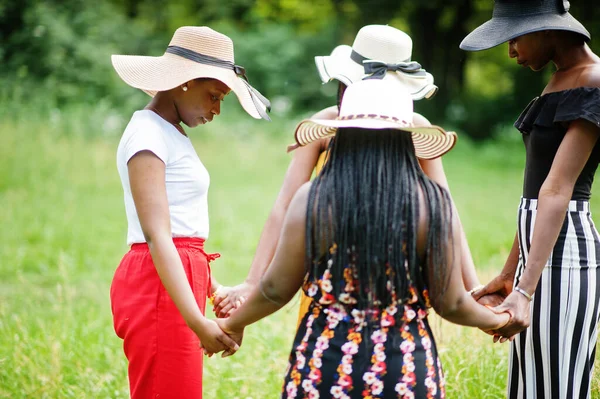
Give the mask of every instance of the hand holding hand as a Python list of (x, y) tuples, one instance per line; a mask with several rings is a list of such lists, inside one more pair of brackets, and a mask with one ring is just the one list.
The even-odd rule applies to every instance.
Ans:
[[(479, 328), (484, 332), (495, 337), (497, 336), (499, 330), (505, 327), (510, 323), (512, 318), (512, 314), (508, 311), (504, 311), (498, 312), (493, 308), (486, 306), (486, 307), (493, 312), (492, 317), (495, 321), (495, 325), (491, 327), (485, 328)], [(496, 342), (497, 340), (493, 341)]]
[(478, 297), (480, 298), (476, 301), (480, 304), (490, 308), (498, 306), (503, 302), (506, 297), (497, 293), (490, 293), (492, 294), (488, 294)]
[[(497, 276), (482, 288), (473, 292), (472, 296), (477, 302), (483, 297), (492, 294), (494, 294), (500, 297), (504, 300), (512, 291), (513, 282), (514, 276), (505, 274), (501, 274)], [(486, 303), (482, 303), (483, 305), (488, 304)], [(493, 300), (493, 298), (487, 298)]]
[[(238, 348), (242, 343), (244, 330), (243, 328), (239, 330), (235, 330), (230, 327), (227, 319), (217, 319), (216, 322), (220, 329), (230, 337), (234, 341), (238, 344)], [(235, 351), (226, 350), (222, 355), (223, 358), (234, 354)]]
[(213, 303), (213, 310), (216, 316), (220, 318), (228, 317), (229, 315), (243, 304), (247, 298), (252, 288), (251, 284), (243, 283), (233, 287), (220, 287), (215, 293)]
[(494, 331), (494, 342), (500, 341), (501, 343), (507, 340), (513, 340), (515, 335), (526, 329), (530, 323), (530, 301), (525, 296), (518, 292), (514, 291), (504, 300), (503, 304), (491, 309), (497, 313), (507, 312), (511, 314), (511, 318), (505, 326)]
[(200, 345), (209, 357), (216, 353), (226, 350), (232, 354), (236, 352), (239, 348), (238, 344), (224, 332), (219, 327), (215, 321), (206, 319), (205, 319), (193, 326), (190, 326), (200, 340)]
[[(502, 311), (498, 312), (494, 308), (501, 305), (508, 295), (512, 292), (512, 288), (514, 276), (506, 274), (500, 274), (483, 287), (477, 290), (472, 293), (473, 298), (480, 304), (486, 306), (496, 313), (503, 313)], [(492, 329), (493, 330), (481, 330), (486, 333), (494, 336), (494, 342), (497, 342), (499, 336), (497, 331)], [(509, 313), (509, 318), (511, 317), (512, 313)]]

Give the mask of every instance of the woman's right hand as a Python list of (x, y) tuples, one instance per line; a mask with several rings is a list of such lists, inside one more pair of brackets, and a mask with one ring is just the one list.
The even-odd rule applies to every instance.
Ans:
[(200, 340), (200, 345), (209, 357), (216, 353), (223, 351), (227, 351), (230, 355), (239, 350), (239, 345), (219, 327), (215, 321), (204, 318), (196, 323), (191, 324), (190, 327), (196, 334)]

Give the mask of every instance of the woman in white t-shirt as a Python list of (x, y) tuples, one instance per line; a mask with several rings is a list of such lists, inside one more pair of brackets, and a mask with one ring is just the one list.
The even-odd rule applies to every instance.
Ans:
[(129, 362), (129, 384), (132, 398), (202, 398), (203, 350), (209, 355), (226, 350), (229, 355), (238, 349), (238, 344), (225, 335), (214, 322), (204, 317), (206, 300), (219, 286), (211, 276), (209, 262), (219, 256), (206, 254), (203, 247), (209, 232), (207, 198), (209, 176), (180, 123), (193, 127), (210, 122), (220, 111), (220, 103), (231, 90), (235, 93), (244, 109), (253, 117), (268, 119), (269, 101), (247, 83), (244, 69), (234, 64), (233, 45), (228, 37), (206, 27), (182, 27), (176, 31), (164, 55), (156, 57), (114, 55), (112, 60), (117, 73), (127, 84), (145, 91), (154, 97), (144, 110), (135, 112), (122, 137), (117, 152), (117, 165), (123, 188), (128, 225), (127, 242), (132, 248), (124, 257), (116, 271), (111, 288), (111, 301), (115, 331), (124, 341), (124, 350)]

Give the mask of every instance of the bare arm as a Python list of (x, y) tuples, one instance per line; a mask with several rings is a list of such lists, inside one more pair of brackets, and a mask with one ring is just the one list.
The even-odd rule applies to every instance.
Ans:
[(273, 207), (266, 221), (247, 277), (244, 283), (222, 292), (218, 292), (214, 300), (214, 312), (219, 317), (225, 317), (233, 310), (239, 307), (252, 288), (258, 284), (266, 269), (272, 260), (280, 237), (285, 216), (293, 196), (302, 185), (309, 181), (320, 153), (320, 142), (314, 142), (305, 147), (301, 147), (294, 151), (294, 155), (284, 179), (283, 184)]
[[(431, 284), (431, 304), (441, 317), (451, 322), (467, 326), (479, 327), (484, 330), (492, 330), (505, 325), (509, 321), (508, 313), (498, 314), (477, 303), (465, 289), (463, 282), (461, 262), (463, 258), (460, 224), (457, 214), (453, 212), (452, 227), (452, 239), (447, 244), (452, 246), (447, 249), (448, 256), (445, 275), (448, 275), (448, 282), (444, 293), (436, 292), (435, 287), (441, 286), (437, 284)], [(420, 235), (426, 230), (428, 221), (426, 216), (422, 216), (420, 223)], [(441, 277), (431, 273), (429, 277), (430, 282)], [(425, 215), (425, 209), (423, 205), (421, 215)], [(432, 267), (429, 272), (434, 272)]]
[[(565, 218), (568, 205), (572, 195), (574, 186), (590, 155), (598, 139), (599, 129), (590, 122), (580, 119), (570, 123), (569, 128), (556, 154), (550, 171), (539, 192), (537, 212), (529, 254), (524, 272), (517, 286), (532, 295), (535, 291), (543, 269), (556, 242)], [(519, 292), (513, 291), (497, 309), (501, 311), (508, 308), (515, 316), (509, 325), (502, 332), (503, 337), (510, 337), (528, 327), (529, 323), (529, 300)]]
[[(463, 227), (458, 216), (458, 212), (453, 201), (453, 211), (456, 216), (457, 214), (458, 224), (457, 229), (460, 234), (460, 241), (462, 248), (461, 252), (462, 256), (461, 261), (463, 283), (466, 289), (470, 290), (480, 284), (476, 273), (474, 264), (471, 253)], [(434, 181), (449, 191), (449, 187), (443, 167), (442, 159), (440, 158), (429, 160), (425, 160), (419, 159), (419, 162), (425, 174)]]
[[(257, 247), (246, 282), (252, 285), (257, 284), (274, 255), (282, 229), (284, 218), (294, 195), (301, 186), (310, 180), (321, 152), (326, 148), (326, 140), (321, 140), (299, 148), (294, 151), (294, 155), (286, 173), (281, 189), (266, 222)], [(337, 117), (337, 107), (333, 106), (325, 109), (314, 114), (311, 118), (331, 119)]]
[(186, 275), (179, 255), (172, 240), (169, 212), (165, 180), (165, 164), (155, 155), (149, 151), (141, 151), (132, 157), (128, 163), (128, 172), (132, 194), (136, 209), (144, 235), (149, 247), (153, 262), (163, 285), (179, 311), (190, 328), (197, 334), (208, 353), (212, 353), (227, 349), (236, 350), (237, 344), (224, 334), (219, 333), (218, 328), (215, 323), (205, 318), (197, 303)]
[[(283, 181), (282, 186), (271, 211), (264, 225), (251, 266), (244, 284), (236, 287), (225, 295), (218, 295), (214, 302), (216, 315), (223, 318), (240, 303), (240, 296), (247, 295), (250, 291), (260, 280), (273, 258), (282, 229), (284, 219), (292, 198), (298, 189), (305, 183), (309, 181), (322, 151), (326, 148), (327, 140), (321, 140), (296, 149)], [(337, 116), (337, 107), (330, 107), (311, 116), (315, 118), (330, 119)]]
[(294, 195), (301, 186), (310, 180), (312, 174), (321, 151), (322, 142), (314, 142), (304, 147), (300, 147), (294, 151), (294, 155), (286, 173), (283, 184), (266, 222), (257, 247), (256, 252), (247, 277), (246, 282), (252, 285), (256, 285), (260, 280), (269, 264), (273, 258), (280, 236), (285, 216)]
[(511, 249), (501, 273), (493, 279), (482, 288), (473, 293), (473, 297), (482, 304), (494, 306), (499, 305), (512, 291), (512, 287), (519, 257), (519, 251), (518, 234), (515, 234), (515, 237)]
[[(474, 264), (466, 236), (460, 218), (458, 218), (462, 249), (462, 258), (461, 260), (463, 281), (466, 289), (470, 290), (480, 285), (476, 272)], [(440, 185), (445, 188), (450, 192), (448, 181), (443, 166), (442, 157), (430, 160), (419, 159), (420, 166), (426, 175)], [(413, 123), (418, 126), (428, 126), (432, 124), (424, 117), (417, 113), (413, 113)], [(458, 211), (453, 203), (453, 212), (458, 216)]]
[(232, 335), (237, 340), (241, 340), (241, 334), (246, 326), (255, 322), (275, 312), (291, 300), (301, 286), (305, 276), (305, 238), (307, 201), (310, 183), (306, 183), (295, 195), (286, 216), (281, 236), (273, 260), (261, 280), (252, 290), (247, 301), (227, 319), (219, 320), (219, 324), (225, 332)]
[(586, 163), (598, 139), (599, 129), (589, 121), (578, 120), (571, 123), (570, 127), (557, 152), (551, 169), (539, 192), (537, 213), (530, 251), (524, 273), (520, 280), (518, 286), (532, 295), (535, 290), (543, 268), (556, 242), (565, 218), (567, 208), (573, 193), (574, 186)]

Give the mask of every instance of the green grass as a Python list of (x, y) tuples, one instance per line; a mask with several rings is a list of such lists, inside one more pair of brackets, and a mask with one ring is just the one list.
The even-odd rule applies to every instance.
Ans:
[[(92, 123), (68, 123), (64, 120), (36, 121), (13, 119), (0, 121), (0, 289), (0, 398), (128, 398), (126, 368), (121, 342), (113, 333), (108, 293), (113, 272), (126, 249), (125, 240), (126, 227), (122, 195), (115, 164), (116, 135), (102, 135), (102, 130), (112, 128)], [(223, 257), (212, 265), (217, 279), (227, 284), (236, 284), (245, 277), (263, 224), (274, 200), (289, 160), (284, 147), (289, 143), (294, 122), (265, 124), (244, 119), (231, 122), (221, 120), (191, 132), (198, 152), (211, 174), (210, 204), (211, 234), (206, 250), (222, 253)], [(444, 161), (447, 174), (482, 280), (490, 278), (501, 266), (512, 242), (522, 176), (523, 152), (517, 138), (476, 147), (463, 139)], [(205, 361), (205, 397), (210, 398), (270, 398), (278, 396), (294, 332), (297, 304), (295, 300), (275, 315), (250, 327), (240, 352), (230, 359), (211, 358)], [(458, 327), (434, 318), (432, 322), (443, 359), (450, 398), (497, 398), (503, 396), (507, 370), (507, 345), (493, 345), (489, 337), (476, 330)], [(592, 210), (599, 211), (600, 202), (592, 202)], [(596, 379), (595, 394), (600, 393)]]

